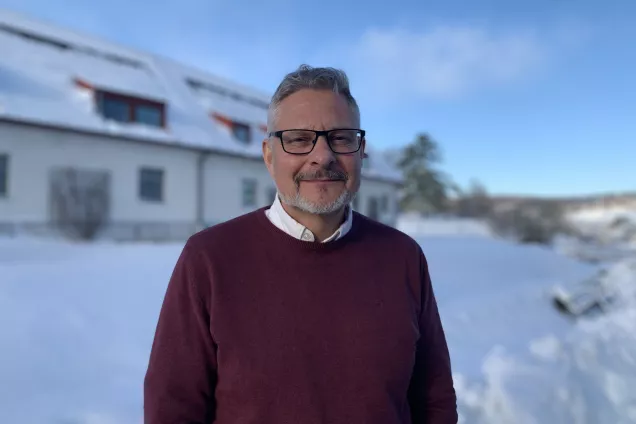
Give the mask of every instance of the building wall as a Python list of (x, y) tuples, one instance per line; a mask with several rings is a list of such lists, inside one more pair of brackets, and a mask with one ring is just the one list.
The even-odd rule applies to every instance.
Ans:
[[(397, 201), (397, 186), (392, 183), (376, 180), (363, 179), (356, 201), (354, 203), (356, 210), (366, 215), (374, 218), (389, 225), (396, 225), (398, 208)], [(371, 206), (372, 202), (378, 202), (378, 215), (374, 217)], [(387, 202), (384, 208), (383, 202)]]
[[(205, 160), (204, 173), (204, 220), (207, 225), (212, 225), (235, 217), (266, 205), (270, 203), (269, 190), (276, 188), (263, 162), (244, 158), (215, 155), (211, 155)], [(256, 182), (256, 203), (250, 206), (243, 206), (243, 180), (252, 180)]]
[[(0, 153), (9, 154), (9, 182), (8, 195), (4, 198), (0, 197), (0, 222), (46, 222), (49, 218), (49, 174), (54, 167), (67, 166), (95, 170), (106, 170), (110, 172), (111, 184), (111, 220), (116, 221), (157, 221), (190, 222), (196, 218), (196, 167), (197, 153), (161, 146), (67, 132), (55, 131), (0, 122)], [(138, 194), (139, 186), (139, 170), (142, 165), (164, 169), (163, 202), (152, 202), (141, 200)]]
[[(0, 198), (0, 226), (28, 223), (45, 225), (49, 220), (49, 177), (51, 170), (57, 167), (72, 167), (94, 170), (108, 170), (111, 180), (111, 220), (116, 238), (184, 238), (196, 229), (197, 213), (198, 152), (157, 145), (82, 134), (44, 129), (0, 122), (0, 153), (9, 155), (8, 195)], [(262, 161), (209, 153), (204, 163), (203, 174), (204, 193), (203, 204), (203, 216), (206, 225), (212, 225), (272, 203), (275, 186)], [(395, 221), (396, 208), (395, 201), (396, 190), (394, 184), (373, 180), (363, 179), (356, 209), (364, 214), (370, 214), (371, 199), (387, 198), (387, 209), (380, 208), (378, 219), (393, 225)], [(164, 169), (163, 202), (142, 201), (139, 196), (139, 171), (142, 166)], [(243, 180), (255, 181), (256, 186), (255, 204), (244, 205)], [(166, 235), (165, 225), (182, 226)]]
[[(271, 204), (276, 187), (263, 162), (215, 155), (211, 155), (206, 161), (205, 170), (205, 221), (208, 226), (251, 211), (257, 208)], [(356, 210), (364, 214), (371, 214), (370, 204), (374, 198), (378, 203), (382, 203), (382, 197), (386, 197), (387, 207), (379, 210), (378, 220), (393, 225), (396, 221), (397, 208), (396, 201), (396, 189), (394, 184), (376, 180), (363, 179), (358, 197)], [(256, 181), (256, 203), (251, 206), (243, 206), (243, 183), (245, 179)]]

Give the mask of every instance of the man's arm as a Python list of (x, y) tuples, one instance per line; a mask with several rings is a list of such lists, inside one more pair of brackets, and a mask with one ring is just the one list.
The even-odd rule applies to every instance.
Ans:
[(210, 283), (204, 266), (190, 245), (186, 244), (178, 260), (170, 279), (159, 317), (144, 384), (144, 424), (207, 424), (213, 421), (214, 407), (214, 388), (216, 377), (216, 356), (215, 347), (210, 331), (209, 301)]
[(409, 392), (409, 403), (411, 408), (413, 424), (456, 424), (458, 420), (456, 395), (453, 384), (450, 357), (444, 331), (442, 326), (426, 260), (422, 252), (420, 256), (421, 299), (422, 303), (419, 322), (421, 336), (417, 346), (416, 360)]

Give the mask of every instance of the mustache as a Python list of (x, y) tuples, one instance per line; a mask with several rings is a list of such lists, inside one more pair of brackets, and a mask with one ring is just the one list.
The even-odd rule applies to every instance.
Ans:
[(324, 179), (348, 181), (348, 174), (342, 171), (330, 170), (323, 170), (325, 169), (312, 172), (308, 172), (302, 173), (297, 174), (294, 179), (297, 184), (301, 181), (306, 180)]

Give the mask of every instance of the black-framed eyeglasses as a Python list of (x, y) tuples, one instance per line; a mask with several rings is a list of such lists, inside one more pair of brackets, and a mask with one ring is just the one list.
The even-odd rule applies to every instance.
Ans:
[(355, 153), (360, 149), (365, 135), (365, 131), (360, 129), (348, 129), (334, 129), (323, 131), (319, 131), (303, 129), (292, 129), (277, 131), (269, 133), (269, 137), (276, 137), (280, 139), (283, 149), (286, 153), (299, 155), (308, 154), (313, 150), (320, 136), (324, 136), (330, 148), (334, 153), (341, 154)]

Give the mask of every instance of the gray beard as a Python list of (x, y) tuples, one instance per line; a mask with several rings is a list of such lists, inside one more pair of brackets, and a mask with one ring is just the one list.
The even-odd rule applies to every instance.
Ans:
[(327, 204), (321, 204), (310, 201), (300, 195), (298, 190), (294, 196), (287, 196), (281, 193), (278, 194), (281, 201), (285, 204), (307, 213), (319, 215), (325, 215), (334, 213), (348, 205), (349, 205), (355, 196), (355, 193), (345, 189), (335, 201)]

